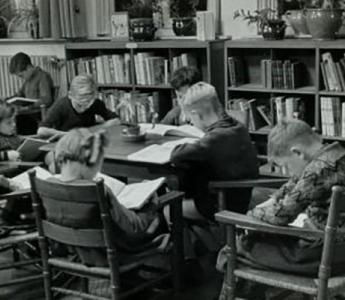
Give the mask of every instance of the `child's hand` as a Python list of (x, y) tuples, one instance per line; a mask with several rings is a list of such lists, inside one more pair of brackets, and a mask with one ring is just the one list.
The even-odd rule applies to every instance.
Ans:
[(19, 152), (14, 150), (10, 150), (9, 152), (8, 150), (8, 157), (9, 161), (19, 161), (20, 159), (20, 154)]

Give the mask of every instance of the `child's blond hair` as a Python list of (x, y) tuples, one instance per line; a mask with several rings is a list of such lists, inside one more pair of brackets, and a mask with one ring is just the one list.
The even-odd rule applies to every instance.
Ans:
[(308, 124), (303, 121), (296, 119), (292, 119), (290, 120), (283, 120), (274, 127), (271, 131), (268, 137), (268, 154), (269, 158), (289, 156), (291, 147), (298, 144), (298, 145), (309, 146), (322, 141), (321, 137), (313, 131), (313, 130)]
[(224, 111), (222, 106), (220, 102), (215, 88), (211, 85), (205, 82), (198, 82), (190, 87), (187, 91), (183, 98), (182, 105), (185, 111), (195, 111), (201, 114), (208, 114), (212, 112), (216, 113), (217, 115), (221, 115)]
[(75, 77), (74, 77), (71, 83), (69, 93), (71, 96), (76, 95), (80, 95), (94, 93), (97, 91), (97, 86), (95, 81), (93, 77), (89, 75), (79, 75)]

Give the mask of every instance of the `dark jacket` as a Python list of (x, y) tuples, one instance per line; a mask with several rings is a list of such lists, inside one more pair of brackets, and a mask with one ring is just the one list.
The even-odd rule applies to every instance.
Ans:
[[(189, 164), (188, 173), (183, 183), (183, 188), (186, 193), (186, 197), (192, 197), (199, 212), (208, 218), (212, 219), (215, 212), (216, 198), (214, 194), (211, 195), (208, 188), (208, 183), (212, 181), (237, 179), (254, 178), (258, 176), (258, 165), (257, 154), (254, 146), (251, 141), (248, 131), (243, 125), (225, 114), (222, 119), (207, 128), (204, 137), (194, 144), (185, 144), (176, 147), (172, 153), (171, 160), (174, 164)], [(251, 195), (251, 189), (234, 189), (227, 192), (227, 201), (228, 209), (238, 212), (245, 213), (247, 210)]]

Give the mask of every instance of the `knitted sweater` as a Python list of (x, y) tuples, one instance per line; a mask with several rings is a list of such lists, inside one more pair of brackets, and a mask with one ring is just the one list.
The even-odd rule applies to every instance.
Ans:
[(1, 134), (0, 135), (0, 161), (4, 161), (8, 160), (8, 151), (11, 150), (16, 150), (22, 142), (23, 140), (23, 138), (22, 138), (17, 135), (13, 135), (9, 136)]

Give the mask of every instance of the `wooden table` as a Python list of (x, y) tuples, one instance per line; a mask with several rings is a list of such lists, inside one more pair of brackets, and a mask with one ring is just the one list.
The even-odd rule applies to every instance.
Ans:
[[(121, 137), (121, 131), (123, 127), (119, 126), (114, 126), (109, 129), (110, 135), (109, 134), (110, 142), (105, 151), (104, 161), (102, 169), (102, 172), (111, 176), (141, 179), (152, 179), (163, 176), (167, 178), (168, 187), (174, 190), (178, 190), (185, 171), (183, 168), (177, 168), (168, 163), (164, 164), (151, 163), (134, 161), (128, 159), (128, 155), (133, 153), (153, 144), (160, 144), (178, 139), (178, 137), (170, 137), (148, 134), (145, 141), (137, 142), (132, 142), (124, 141)], [(177, 222), (173, 222), (172, 227), (172, 237), (176, 246), (174, 249), (174, 256), (176, 260), (174, 264), (177, 269), (177, 273), (182, 274), (183, 256), (184, 252), (183, 241), (183, 224)], [(171, 220), (180, 220), (182, 217), (182, 206), (180, 201), (171, 207)], [(49, 144), (41, 147), (40, 150), (48, 152), (54, 150), (56, 144)]]

